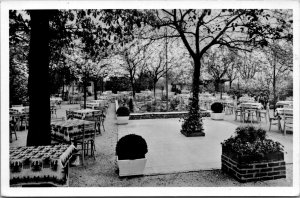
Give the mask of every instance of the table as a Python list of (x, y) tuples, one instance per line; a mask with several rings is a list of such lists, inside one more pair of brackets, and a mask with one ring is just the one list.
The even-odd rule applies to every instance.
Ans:
[(79, 119), (85, 119), (85, 117), (89, 114), (91, 114), (96, 112), (100, 113), (98, 112), (102, 112), (102, 110), (88, 109), (82, 109), (78, 110), (74, 110), (72, 111), (73, 113), (73, 117)]
[(95, 109), (95, 106), (96, 108), (99, 107), (100, 104), (95, 102), (88, 102), (90, 103), (86, 103), (86, 108), (93, 109)]
[(73, 140), (77, 139), (82, 136), (82, 132), (81, 127), (83, 125), (89, 125), (88, 129), (85, 130), (85, 134), (87, 137), (94, 134), (95, 126), (95, 122), (91, 121), (84, 120), (78, 119), (67, 119), (69, 120), (59, 121), (55, 121), (51, 122), (51, 139), (55, 141), (67, 143), (71, 143)]
[(288, 106), (292, 106), (293, 105), (293, 101), (278, 101), (275, 106), (278, 107)]
[(249, 102), (244, 102), (246, 103), (242, 103), (241, 102), (240, 107), (242, 107), (246, 109), (258, 109), (258, 110), (263, 108), (263, 105), (261, 103)]
[(51, 184), (55, 186), (68, 186), (69, 177), (68, 172), (68, 164), (71, 157), (76, 148), (72, 145), (59, 144), (61, 145), (38, 146), (22, 147), (14, 147), (10, 148), (10, 186), (34, 185), (47, 184)]
[(25, 109), (28, 109), (29, 112), (29, 106), (22, 106), (20, 107), (11, 107), (10, 109), (17, 111), (20, 113), (25, 113)]

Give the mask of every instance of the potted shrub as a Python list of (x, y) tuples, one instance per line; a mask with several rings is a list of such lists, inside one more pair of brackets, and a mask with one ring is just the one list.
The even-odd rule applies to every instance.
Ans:
[(235, 136), (233, 136), (221, 143), (222, 147), (221, 165), (223, 171), (227, 173), (235, 178), (241, 182), (245, 182), (263, 180), (269, 180), (282, 178), (286, 178), (286, 170), (284, 158), (283, 147), (280, 143), (266, 138), (266, 131), (260, 128), (256, 128), (252, 126), (248, 126), (244, 127), (238, 127), (235, 132)]
[(212, 112), (211, 114), (211, 118), (214, 120), (223, 120), (225, 115), (225, 113), (223, 113), (223, 107), (222, 103), (216, 102), (212, 104), (211, 107)]
[(148, 152), (147, 144), (145, 140), (140, 136), (135, 134), (128, 134), (130, 135), (123, 136), (117, 143), (116, 148), (117, 162), (119, 169), (119, 176), (124, 176), (143, 175), (146, 162), (145, 154)]
[(116, 113), (117, 115), (117, 124), (121, 125), (122, 124), (128, 124), (128, 123), (130, 112), (128, 108), (124, 106), (120, 106), (122, 107), (119, 107)]

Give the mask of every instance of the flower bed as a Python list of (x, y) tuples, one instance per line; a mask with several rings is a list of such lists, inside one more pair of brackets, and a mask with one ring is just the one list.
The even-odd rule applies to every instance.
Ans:
[[(183, 112), (154, 112), (138, 113), (134, 113), (130, 114), (129, 120), (147, 119), (158, 119), (175, 118), (181, 118), (189, 112), (185, 111)], [(202, 111), (204, 112), (201, 112), (201, 116), (204, 117), (210, 117), (210, 112), (206, 111)]]
[(286, 178), (286, 169), (284, 159), (283, 147), (280, 143), (266, 138), (266, 131), (262, 129), (257, 129), (252, 126), (245, 127), (238, 127), (236, 130), (236, 135), (226, 140), (222, 143), (222, 154), (221, 158), (222, 166), (222, 170), (235, 178), (241, 182), (246, 182), (262, 180), (269, 180), (282, 178)]

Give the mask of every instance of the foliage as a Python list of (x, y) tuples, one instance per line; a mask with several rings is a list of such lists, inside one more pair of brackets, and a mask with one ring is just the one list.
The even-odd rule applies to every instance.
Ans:
[(130, 134), (125, 136), (124, 136), (117, 142), (116, 149), (116, 155), (117, 155), (119, 160), (131, 160), (145, 158), (145, 155), (148, 151), (148, 149), (146, 141), (141, 136), (134, 134)]
[(198, 107), (195, 108), (195, 105), (191, 104), (195, 101), (191, 99), (190, 99), (191, 101), (188, 106), (189, 111), (187, 115), (184, 117), (183, 118), (183, 122), (181, 132), (188, 133), (186, 134), (191, 134), (195, 132), (203, 132), (203, 125), (201, 115)]
[(172, 111), (176, 110), (177, 106), (180, 104), (180, 100), (177, 98), (173, 98), (172, 100), (171, 98), (170, 105), (170, 109), (171, 111), (174, 110)]
[(252, 126), (246, 126), (244, 127), (240, 127), (236, 128), (235, 135), (236, 136), (233, 136), (221, 143), (224, 150), (229, 150), (227, 151), (233, 152), (239, 155), (240, 156), (249, 156), (255, 158), (259, 158), (269, 153), (282, 152), (283, 150), (283, 146), (278, 142), (266, 138), (266, 132), (265, 130), (260, 128), (256, 128)]
[(211, 106), (211, 110), (215, 113), (222, 113), (223, 109), (223, 107), (222, 103), (216, 102), (214, 102)]
[(124, 106), (122, 106), (118, 108), (116, 113), (118, 117), (119, 115), (120, 117), (123, 116), (129, 116), (130, 114), (130, 112), (128, 108)]
[(125, 77), (110, 77), (110, 79), (106, 82), (105, 87), (106, 90), (111, 90), (115, 95), (117, 92), (118, 91), (129, 91), (130, 89), (130, 87), (128, 86), (130, 83), (130, 82), (129, 78)]

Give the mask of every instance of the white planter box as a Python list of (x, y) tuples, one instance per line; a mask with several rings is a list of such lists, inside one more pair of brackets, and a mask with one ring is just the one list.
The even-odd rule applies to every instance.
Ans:
[(226, 113), (213, 113), (212, 111), (211, 115), (211, 119), (216, 120), (224, 120), (225, 114)]
[(117, 116), (117, 124), (120, 125), (128, 124), (129, 116)]
[(117, 160), (118, 165), (119, 169), (119, 176), (128, 176), (139, 175), (143, 175), (147, 159), (145, 158), (141, 158), (143, 159), (127, 160)]

